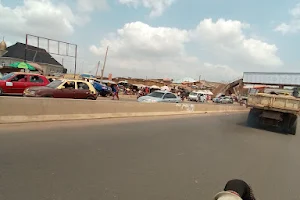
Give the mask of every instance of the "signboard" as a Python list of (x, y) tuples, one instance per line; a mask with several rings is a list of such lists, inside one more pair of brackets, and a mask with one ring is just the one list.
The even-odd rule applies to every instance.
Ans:
[(293, 86), (300, 85), (300, 73), (273, 73), (255, 72), (244, 72), (243, 81), (244, 83), (255, 84), (261, 84), (280, 85)]

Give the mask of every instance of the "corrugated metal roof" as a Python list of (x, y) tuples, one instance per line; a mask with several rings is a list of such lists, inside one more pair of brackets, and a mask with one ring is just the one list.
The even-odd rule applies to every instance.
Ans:
[[(40, 63), (52, 64), (53, 65), (62, 66), (59, 62), (54, 59), (45, 49), (40, 48), (29, 45), (27, 45), (26, 60), (29, 61)], [(17, 42), (17, 43), (7, 48), (7, 52), (2, 56), (4, 57), (15, 58), (24, 60), (25, 58), (25, 53), (24, 53), (26, 49), (26, 44), (22, 44), (24, 43)]]
[(258, 72), (244, 72), (243, 81), (244, 83), (263, 84), (283, 85), (288, 85), (286, 86), (293, 85), (300, 85), (300, 73), (286, 73)]

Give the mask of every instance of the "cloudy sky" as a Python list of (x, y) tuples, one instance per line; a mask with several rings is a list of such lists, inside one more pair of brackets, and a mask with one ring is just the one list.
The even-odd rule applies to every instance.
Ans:
[[(300, 0), (275, 1), (267, 0), (261, 1), (255, 0), (249, 1), (231, 0), (109, 0), (0, 0), (0, 36), (4, 36), (9, 45), (18, 41), (24, 42), (26, 33), (37, 35), (78, 44), (78, 68), (81, 73), (89, 72), (95, 73), (98, 60), (103, 64), (106, 47), (109, 46), (108, 56), (105, 74), (111, 73), (116, 76), (175, 78), (190, 77), (197, 79), (201, 75), (202, 79), (220, 81), (231, 80), (241, 77), (244, 71), (280, 71), (294, 72), (299, 71), (300, 58), (299, 53), (300, 33)], [(64, 58), (64, 63), (70, 71), (75, 71), (72, 58)], [(33, 46), (37, 43), (32, 37), (29, 41)]]

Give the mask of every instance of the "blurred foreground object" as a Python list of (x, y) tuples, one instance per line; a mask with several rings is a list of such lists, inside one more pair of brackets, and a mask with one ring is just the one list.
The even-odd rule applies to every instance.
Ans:
[(237, 179), (233, 179), (233, 180), (228, 181), (225, 186), (224, 191), (221, 192), (217, 194), (214, 198), (214, 200), (255, 200), (252, 189), (251, 188), (245, 181)]

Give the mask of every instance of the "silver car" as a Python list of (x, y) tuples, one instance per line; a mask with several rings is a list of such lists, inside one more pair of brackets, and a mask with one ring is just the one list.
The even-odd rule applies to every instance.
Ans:
[(193, 101), (198, 101), (198, 93), (192, 92), (191, 92), (188, 97), (188, 100)]
[(151, 103), (160, 102), (164, 102), (177, 103), (181, 102), (181, 101), (180, 97), (177, 96), (170, 92), (166, 91), (155, 91), (145, 96), (139, 97), (137, 101), (140, 102), (146, 102)]
[(228, 96), (226, 96), (220, 99), (220, 103), (227, 104), (233, 104), (233, 98)]

